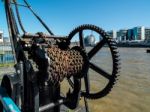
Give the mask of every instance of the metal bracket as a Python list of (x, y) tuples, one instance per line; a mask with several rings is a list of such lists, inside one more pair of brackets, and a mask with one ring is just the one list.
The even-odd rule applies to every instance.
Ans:
[(5, 89), (1, 87), (0, 88), (0, 101), (4, 108), (4, 112), (22, 112), (20, 110), (10, 97), (8, 96)]

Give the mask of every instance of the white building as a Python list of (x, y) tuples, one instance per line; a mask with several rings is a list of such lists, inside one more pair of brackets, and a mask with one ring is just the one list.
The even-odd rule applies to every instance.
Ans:
[(119, 42), (127, 42), (132, 41), (137, 42), (141, 42), (145, 41), (143, 42), (149, 42), (150, 44), (150, 27), (138, 26), (136, 27), (134, 27), (130, 29), (121, 29), (116, 32), (113, 30), (107, 32), (111, 38), (113, 38)]
[(0, 43), (3, 43), (3, 31), (0, 30)]
[(134, 39), (137, 40), (145, 40), (145, 27), (143, 26), (139, 26), (141, 27), (134, 27), (133, 30)]
[(114, 30), (109, 31), (107, 32), (111, 38), (116, 39), (117, 37), (117, 32)]
[(10, 43), (10, 38), (8, 37), (4, 37), (3, 40), (3, 42), (7, 44)]

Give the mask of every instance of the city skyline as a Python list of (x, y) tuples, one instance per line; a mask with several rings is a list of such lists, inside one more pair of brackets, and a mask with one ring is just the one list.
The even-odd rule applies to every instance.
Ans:
[[(110, 37), (121, 41), (128, 40), (132, 40), (130, 41), (135, 40), (140, 40), (142, 41), (147, 40), (145, 41), (150, 42), (150, 27), (142, 26), (135, 26), (131, 28), (124, 28), (118, 29), (116, 30), (112, 29), (108, 31), (106, 31), (107, 35), (108, 33)], [(5, 31), (1, 31), (0, 29), (0, 42), (3, 42), (3, 38), (8, 38), (2, 33)], [(94, 35), (89, 33), (90, 34), (87, 34), (83, 37), (85, 38), (91, 35), (95, 36)], [(99, 39), (98, 37), (95, 38), (97, 42)], [(75, 39), (74, 41), (79, 41)], [(143, 29), (144, 31), (141, 30)]]
[(135, 41), (133, 40), (138, 41), (144, 41), (149, 43), (150, 41), (150, 27), (140, 26), (135, 27), (126, 29), (112, 30), (106, 32), (109, 34), (110, 38), (111, 37), (118, 40), (119, 41)]

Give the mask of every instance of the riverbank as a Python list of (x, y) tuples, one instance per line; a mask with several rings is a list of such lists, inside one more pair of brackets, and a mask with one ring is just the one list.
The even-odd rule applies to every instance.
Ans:
[(133, 48), (150, 48), (150, 44), (146, 44), (136, 43), (133, 44), (129, 43), (118, 43), (117, 46), (120, 47)]

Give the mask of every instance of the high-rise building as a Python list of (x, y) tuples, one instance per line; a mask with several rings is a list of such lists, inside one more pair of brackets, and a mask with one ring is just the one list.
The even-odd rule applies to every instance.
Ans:
[(109, 37), (115, 38), (113, 37), (118, 37), (115, 39), (119, 41), (117, 42), (120, 42), (125, 41), (123, 42), (130, 41), (137, 41), (137, 42), (141, 41), (145, 41), (146, 40), (148, 42), (150, 42), (150, 27), (138, 26), (140, 27), (136, 27), (129, 29), (123, 29), (119, 30), (115, 33), (113, 30), (108, 32), (107, 33), (111, 36)]
[[(138, 40), (142, 41), (145, 40), (146, 35), (145, 37), (145, 30), (146, 32), (145, 27), (141, 26), (143, 27), (135, 27), (131, 29), (128, 29), (127, 34), (127, 40), (131, 40), (131, 41), (133, 40), (138, 41), (136, 40), (140, 41)], [(148, 33), (148, 32), (147, 31), (147, 33)]]
[(0, 43), (4, 42), (3, 41), (3, 31), (0, 31)]
[(117, 40), (120, 41), (126, 41), (127, 39), (127, 29), (120, 29), (122, 30), (117, 31)]
[(145, 39), (146, 41), (150, 41), (150, 28), (146, 27), (145, 30)]
[(128, 29), (127, 32), (127, 40), (131, 41), (134, 40), (135, 40), (134, 36), (135, 38), (133, 31), (133, 29)]
[(134, 27), (133, 30), (133, 35), (134, 39), (132, 40), (145, 40), (145, 30), (144, 26), (140, 27)]

